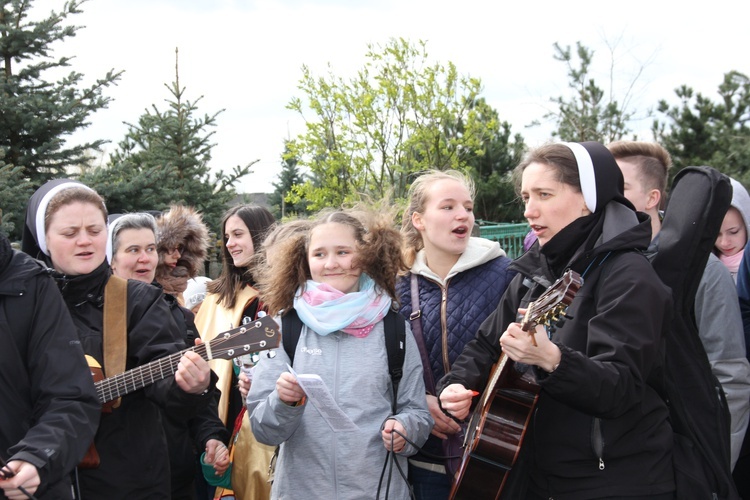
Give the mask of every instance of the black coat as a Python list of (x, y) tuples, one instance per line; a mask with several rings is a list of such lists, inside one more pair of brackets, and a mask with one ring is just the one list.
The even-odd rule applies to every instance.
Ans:
[[(160, 408), (175, 414), (181, 412), (187, 419), (214, 397), (212, 391), (205, 395), (192, 395), (184, 392), (177, 385), (173, 376), (169, 377), (123, 397), (121, 405), (110, 414), (103, 414), (95, 442), (101, 461), (99, 468), (79, 471), (83, 498), (117, 499), (148, 498), (170, 498), (170, 478), (169, 458), (162, 423)], [(175, 341), (179, 332), (160, 289), (135, 280), (128, 280), (127, 293), (128, 352), (125, 369), (130, 369), (181, 350), (184, 345)], [(70, 310), (85, 352), (102, 364), (103, 291), (112, 271), (104, 261), (99, 268), (90, 274), (72, 278), (58, 277), (58, 283)]]
[[(607, 496), (637, 496), (656, 495), (673, 491), (672, 444), (673, 438), (666, 405), (656, 390), (663, 369), (663, 335), (671, 314), (670, 294), (639, 249), (645, 249), (650, 240), (650, 224), (648, 216), (621, 228), (627, 214), (607, 211), (600, 230), (608, 235), (587, 250), (582, 246), (572, 253), (567, 265), (553, 272), (541, 255), (538, 244), (511, 265), (521, 273), (512, 282), (498, 308), (481, 326), (476, 338), (469, 343), (449, 374), (441, 380), (438, 391), (452, 383), (460, 383), (471, 390), (485, 387), (490, 368), (500, 355), (499, 339), (511, 322), (516, 321), (517, 310), (536, 298), (569, 266), (584, 276), (584, 283), (567, 310), (568, 319), (552, 331), (551, 339), (562, 351), (561, 363), (551, 375), (534, 367), (541, 391), (523, 449), (536, 494), (549, 498), (582, 500)], [(603, 440), (603, 453), (595, 453), (593, 442)]]
[[(208, 405), (202, 408), (189, 420), (179, 413), (175, 415), (168, 412), (163, 412), (165, 430), (170, 459), (172, 500), (194, 498), (195, 488), (196, 464), (199, 456), (205, 450), (206, 442), (210, 439), (217, 439), (228, 445), (229, 433), (218, 415), (218, 407), (219, 391), (214, 391), (215, 396)], [(180, 335), (177, 341), (185, 344), (185, 347), (194, 345), (194, 341), (199, 336), (194, 321), (194, 315), (190, 310), (180, 306), (175, 297), (168, 294), (163, 295), (168, 304), (173, 317), (180, 331)], [(216, 378), (213, 374), (211, 386), (215, 386)]]
[(12, 252), (12, 257), (0, 263), (0, 401), (0, 454), (4, 460), (19, 459), (37, 466), (41, 481), (36, 498), (71, 499), (70, 473), (83, 456), (93, 438), (99, 420), (100, 406), (88, 368), (70, 316), (54, 283), (40, 264), (24, 254)]

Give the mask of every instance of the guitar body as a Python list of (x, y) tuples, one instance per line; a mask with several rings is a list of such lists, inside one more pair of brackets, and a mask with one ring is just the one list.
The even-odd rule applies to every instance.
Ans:
[[(78, 468), (83, 469), (90, 469), (97, 468), (100, 464), (100, 458), (94, 442), (92, 441), (84, 456), (78, 464)], [(97, 361), (92, 357), (86, 354), (86, 359), (93, 379), (95, 383), (104, 380), (104, 375), (101, 367)], [(111, 404), (107, 404), (102, 406), (102, 413), (111, 412)]]
[(499, 499), (509, 474), (518, 457), (525, 434), (539, 394), (539, 388), (530, 372), (522, 373), (515, 369), (515, 363), (502, 354), (490, 376), (487, 388), (472, 415), (467, 428), (462, 461), (454, 479), (450, 499)]

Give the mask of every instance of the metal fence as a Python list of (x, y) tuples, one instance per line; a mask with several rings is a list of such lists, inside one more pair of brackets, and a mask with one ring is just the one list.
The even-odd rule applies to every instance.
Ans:
[(526, 223), (515, 224), (509, 223), (503, 223), (494, 225), (480, 225), (480, 236), (484, 238), (499, 242), (501, 247), (512, 260), (518, 257), (523, 253), (523, 242), (524, 238), (530, 229), (530, 226)]

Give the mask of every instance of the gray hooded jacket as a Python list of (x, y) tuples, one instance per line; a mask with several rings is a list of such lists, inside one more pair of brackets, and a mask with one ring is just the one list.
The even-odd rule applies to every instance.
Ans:
[[(392, 388), (384, 339), (384, 326), (381, 320), (365, 338), (358, 338), (339, 331), (322, 337), (303, 324), (295, 355), (294, 368), (298, 374), (317, 374), (322, 378), (339, 407), (355, 422), (359, 430), (334, 433), (318, 411), (310, 402), (294, 408), (280, 401), (275, 385), (280, 374), (287, 370), (288, 356), (281, 346), (272, 359), (262, 355), (256, 367), (248, 399), (248, 410), (254, 435), (259, 442), (271, 445), (281, 445), (272, 492), (273, 499), (325, 498), (330, 500), (374, 498), (387, 452), (381, 437), (381, 427), (386, 419), (391, 416)], [(434, 424), (427, 407), (419, 353), (407, 322), (406, 346), (402, 380), (399, 384), (396, 419), (405, 427), (408, 439), (421, 446), (426, 440)], [(394, 463), (388, 498), (409, 499), (408, 485), (400, 476)], [(407, 468), (406, 457), (418, 451), (408, 444), (398, 455), (398, 462), (405, 475)], [(381, 495), (386, 495), (387, 473), (382, 486)]]

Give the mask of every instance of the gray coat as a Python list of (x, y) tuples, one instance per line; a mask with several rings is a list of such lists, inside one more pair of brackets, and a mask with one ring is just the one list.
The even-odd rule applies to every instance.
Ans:
[[(357, 424), (360, 430), (334, 433), (318, 411), (310, 402), (298, 407), (287, 406), (279, 398), (274, 385), (290, 360), (282, 347), (276, 350), (275, 358), (262, 357), (256, 366), (248, 399), (248, 410), (253, 431), (258, 441), (269, 445), (281, 445), (272, 492), (273, 499), (321, 498), (332, 499), (373, 498), (377, 490), (381, 472), (387, 453), (381, 438), (381, 426), (391, 414), (392, 388), (384, 339), (384, 328), (381, 320), (366, 338), (357, 338), (339, 331), (323, 337), (303, 325), (295, 356), (294, 369), (298, 374), (317, 374), (322, 378), (339, 407)], [(406, 429), (408, 439), (420, 446), (426, 441), (434, 423), (427, 408), (420, 356), (415, 342), (407, 323), (406, 349), (402, 378), (399, 386), (396, 418)], [(388, 498), (405, 499), (409, 497), (407, 484), (394, 465)], [(407, 444), (397, 459), (405, 475), (407, 468), (406, 457), (415, 453), (417, 449)], [(380, 494), (385, 496), (387, 475)]]

